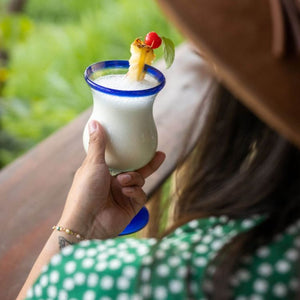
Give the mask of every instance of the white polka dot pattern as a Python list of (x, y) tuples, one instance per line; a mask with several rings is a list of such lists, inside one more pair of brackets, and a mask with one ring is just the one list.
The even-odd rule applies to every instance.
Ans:
[[(216, 216), (201, 220), (192, 220), (161, 240), (151, 239), (120, 238), (103, 241), (84, 241), (75, 246), (67, 246), (60, 254), (54, 255), (48, 266), (44, 267), (42, 275), (32, 289), (28, 290), (27, 299), (55, 299), (116, 300), (169, 299), (189, 299), (190, 293), (194, 293), (194, 298), (201, 299), (207, 299), (205, 293), (209, 293), (215, 289), (212, 277), (217, 270), (212, 260), (222, 248), (237, 234), (250, 229), (262, 219), (258, 216), (241, 220), (233, 220), (224, 215), (219, 217)], [(299, 289), (299, 281), (295, 272), (295, 266), (299, 258), (300, 238), (290, 236), (300, 234), (300, 221), (288, 227), (286, 233), (278, 234), (271, 245), (264, 245), (255, 250), (254, 254), (245, 256), (240, 265), (229, 281), (235, 293), (235, 299), (240, 300), (289, 299), (290, 295)]]

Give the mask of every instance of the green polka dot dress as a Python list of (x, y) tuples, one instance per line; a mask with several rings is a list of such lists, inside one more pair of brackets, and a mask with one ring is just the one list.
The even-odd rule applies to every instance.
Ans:
[[(206, 299), (203, 289), (209, 291), (214, 288), (209, 278), (214, 273), (215, 269), (211, 262), (219, 250), (236, 235), (253, 227), (260, 219), (256, 217), (242, 220), (230, 220), (225, 216), (191, 221), (178, 229), (160, 241), (152, 239), (117, 238), (103, 241), (95, 240), (82, 242), (74, 246), (68, 246), (52, 258), (49, 265), (45, 267), (37, 281), (27, 294), (27, 299), (65, 299), (102, 300), (183, 299)], [(230, 280), (236, 300), (285, 299), (294, 299), (298, 289), (297, 266), (300, 244), (300, 221), (291, 226), (283, 233), (277, 236), (271, 244), (260, 248), (250, 257), (245, 257), (239, 268)]]

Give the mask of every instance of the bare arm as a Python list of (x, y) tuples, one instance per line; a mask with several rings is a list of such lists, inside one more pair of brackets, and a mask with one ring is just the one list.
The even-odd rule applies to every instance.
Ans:
[(45, 265), (49, 262), (51, 257), (55, 254), (59, 252), (63, 247), (68, 245), (77, 243), (76, 239), (64, 233), (56, 231), (53, 231), (40, 254), (35, 262), (31, 271), (28, 276), (26, 281), (21, 290), (17, 298), (19, 300), (24, 299), (28, 290), (34, 282), (38, 277), (44, 265)]
[[(90, 144), (87, 156), (82, 165), (78, 170), (75, 175), (72, 186), (69, 192), (61, 218), (57, 224), (70, 229), (87, 239), (104, 239), (118, 236), (125, 228), (138, 211), (143, 207), (146, 202), (146, 196), (142, 188), (146, 177), (150, 176), (162, 163), (165, 157), (162, 152), (158, 152), (150, 163), (141, 169), (134, 172), (129, 172), (121, 174), (114, 178), (110, 174), (104, 158), (105, 146), (105, 134), (100, 124), (92, 120), (90, 128)], [(48, 263), (53, 255), (57, 253), (65, 246), (80, 242), (77, 238), (62, 231), (58, 231), (54, 230), (45, 245), (28, 276), (26, 281), (19, 294), (17, 300), (24, 299), (27, 291), (33, 284), (39, 275), (44, 265)]]

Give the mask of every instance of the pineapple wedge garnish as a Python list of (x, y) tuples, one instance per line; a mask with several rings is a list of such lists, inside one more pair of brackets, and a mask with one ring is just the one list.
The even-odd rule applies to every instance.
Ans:
[(131, 55), (129, 62), (130, 66), (127, 74), (128, 78), (129, 78), (134, 81), (140, 81), (144, 79), (145, 75), (144, 68), (145, 64), (151, 65), (154, 59), (155, 59), (155, 55), (153, 49), (149, 46), (145, 44), (142, 40), (137, 38), (131, 45), (130, 49)]

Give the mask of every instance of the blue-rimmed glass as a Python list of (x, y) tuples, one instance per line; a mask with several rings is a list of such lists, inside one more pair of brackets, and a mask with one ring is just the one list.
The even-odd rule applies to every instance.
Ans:
[[(125, 90), (108, 88), (99, 84), (94, 81), (101, 76), (116, 74), (126, 74), (128, 70), (129, 66), (129, 62), (124, 60), (111, 60), (109, 61), (104, 61), (95, 63), (89, 66), (85, 71), (84, 76), (86, 81), (92, 90), (112, 96), (122, 97), (133, 98), (145, 97), (145, 99), (150, 96), (154, 96), (164, 87), (165, 83), (165, 77), (160, 71), (153, 67), (146, 65), (144, 69), (148, 76), (153, 78), (157, 84), (153, 87), (145, 89), (139, 90)], [(143, 228), (148, 222), (149, 218), (149, 214), (147, 209), (144, 206), (139, 212), (132, 220), (125, 229), (120, 235), (130, 234), (135, 232)]]
[(117, 74), (127, 73), (129, 66), (129, 62), (125, 60), (112, 60), (108, 61), (104, 61), (95, 63), (89, 66), (85, 71), (84, 76), (86, 81), (90, 87), (96, 90), (107, 94), (119, 96), (130, 97), (139, 97), (148, 96), (156, 94), (164, 87), (165, 83), (165, 77), (160, 71), (153, 67), (145, 64), (145, 72), (157, 80), (158, 84), (153, 88), (138, 90), (121, 90), (108, 88), (100, 85), (93, 81), (100, 76), (103, 76), (107, 71), (107, 74), (114, 74), (114, 72)]

